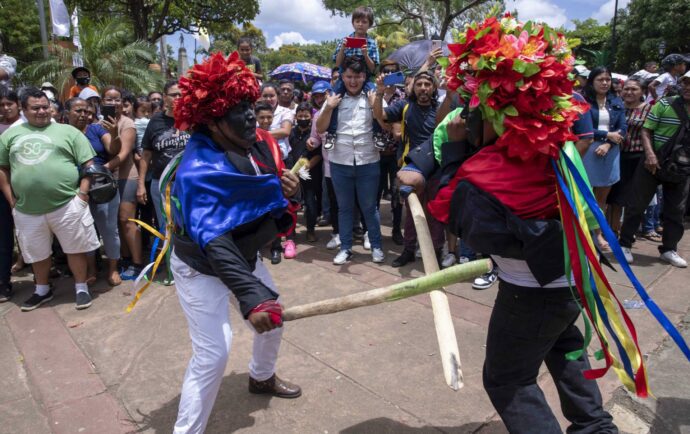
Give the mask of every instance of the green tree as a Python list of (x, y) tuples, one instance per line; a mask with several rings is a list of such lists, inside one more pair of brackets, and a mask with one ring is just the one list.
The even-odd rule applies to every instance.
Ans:
[[(688, 38), (688, 24), (690, 20), (690, 2), (686, 0), (631, 0), (626, 9), (619, 13), (619, 21), (616, 58), (616, 70), (632, 72), (640, 68), (645, 61), (660, 60), (665, 54), (674, 53), (690, 53), (690, 38)], [(662, 41), (665, 45), (665, 51), (661, 54), (659, 48)]]
[(569, 39), (579, 39), (581, 44), (574, 49), (575, 56), (579, 60), (584, 60), (586, 65), (591, 68), (596, 66), (601, 65), (600, 61), (606, 60), (602, 56), (610, 54), (611, 27), (608, 25), (603, 25), (593, 18), (583, 20), (572, 19), (575, 26), (574, 30), (566, 30), (565, 33)]
[(25, 0), (1, 0), (0, 5), (0, 37), (3, 43), (4, 51), (15, 58), (18, 63), (18, 72), (27, 64), (42, 57), (39, 23), (37, 9), (35, 5), (35, 1), (28, 2)]
[[(373, 9), (376, 19), (376, 26), (381, 27), (392, 24), (405, 25), (412, 35), (419, 35), (426, 39), (431, 39), (434, 35), (444, 40), (451, 28), (460, 27), (463, 23), (463, 19), (472, 9), (485, 3), (503, 3), (502, 0), (495, 2), (486, 0), (375, 0), (367, 4)], [(335, 14), (348, 15), (359, 5), (351, 0), (323, 0), (324, 6)]]
[(111, 15), (125, 17), (132, 25), (136, 39), (155, 42), (162, 36), (172, 34), (179, 31), (190, 33), (196, 30), (198, 25), (206, 27), (210, 33), (221, 31), (231, 25), (252, 20), (259, 12), (259, 0), (157, 0), (113, 0), (106, 2), (102, 0), (67, 0), (70, 7), (78, 5), (82, 11), (96, 17)]
[(230, 26), (227, 30), (212, 34), (213, 40), (210, 51), (215, 51), (220, 50), (227, 54), (236, 50), (240, 38), (250, 38), (255, 55), (266, 52), (267, 50), (266, 40), (262, 30), (249, 23), (244, 23), (241, 29), (235, 25)]
[[(150, 70), (149, 66), (156, 61), (155, 46), (145, 41), (133, 41), (130, 28), (120, 20), (110, 19), (90, 25), (83, 25), (80, 30), (83, 60), (91, 72), (93, 84), (100, 88), (107, 85), (113, 85), (127, 89), (136, 94), (162, 88), (163, 80), (161, 74)], [(21, 77), (25, 82), (34, 83), (50, 81), (59, 89), (65, 89), (72, 84), (71, 79), (72, 63), (74, 51), (58, 45), (53, 47), (53, 54), (49, 59), (34, 62), (21, 71)]]

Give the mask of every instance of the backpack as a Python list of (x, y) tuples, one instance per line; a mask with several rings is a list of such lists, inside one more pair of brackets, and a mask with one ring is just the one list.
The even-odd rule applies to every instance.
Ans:
[(665, 142), (656, 152), (660, 168), (656, 173), (657, 178), (662, 182), (679, 183), (690, 177), (690, 119), (686, 111), (684, 100), (680, 97), (676, 97), (670, 105), (678, 117), (681, 123), (679, 128), (674, 135)]

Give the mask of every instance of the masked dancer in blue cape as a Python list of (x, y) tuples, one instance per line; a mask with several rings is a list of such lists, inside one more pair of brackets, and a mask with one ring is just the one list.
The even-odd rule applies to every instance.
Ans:
[(228, 304), (231, 293), (238, 300), (240, 312), (255, 331), (252, 360), (249, 365), (249, 392), (267, 394), (284, 398), (295, 398), (301, 395), (301, 388), (275, 376), (275, 366), (282, 336), (281, 307), (275, 285), (258, 253), (262, 246), (294, 228), (294, 208), (288, 200), (298, 189), (299, 179), (285, 169), (276, 154), (275, 143), (263, 135), (257, 135), (253, 105), (259, 94), (258, 83), (235, 52), (227, 58), (217, 52), (203, 63), (195, 66), (178, 82), (182, 95), (175, 103), (176, 128), (193, 132), (170, 183), (169, 200), (174, 226), (171, 265), (181, 306), (187, 318), (193, 350), (183, 383), (174, 433), (200, 433), (204, 431), (221, 383), (231, 347), (232, 335)]

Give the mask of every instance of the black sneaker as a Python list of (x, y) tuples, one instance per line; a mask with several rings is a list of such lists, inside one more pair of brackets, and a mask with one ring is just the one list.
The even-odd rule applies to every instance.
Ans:
[(26, 311), (31, 311), (37, 308), (43, 304), (53, 299), (53, 292), (54, 291), (50, 290), (46, 295), (42, 296), (35, 293), (27, 300), (24, 303), (21, 307), (21, 311), (28, 312)]
[(327, 133), (325, 140), (323, 144), (323, 148), (328, 151), (334, 148), (336, 139), (336, 134), (331, 133)]
[(4, 284), (0, 287), (0, 303), (9, 301), (12, 297), (14, 294), (12, 290), (11, 286)]
[(481, 276), (476, 278), (472, 284), (472, 288), (476, 290), (482, 290), (490, 288), (496, 281), (498, 272), (496, 268), (495, 269)]
[(92, 302), (92, 298), (88, 292), (77, 292), (76, 297), (76, 303), (75, 308), (78, 310), (82, 310), (87, 308), (91, 306)]
[(271, 263), (274, 265), (276, 265), (280, 263), (282, 258), (281, 253), (282, 253), (281, 250), (272, 250), (271, 253)]
[(403, 250), (402, 254), (398, 257), (392, 262), (392, 266), (396, 268), (404, 266), (408, 263), (411, 262), (415, 262), (416, 258), (415, 256), (415, 252), (412, 252), (407, 250)]

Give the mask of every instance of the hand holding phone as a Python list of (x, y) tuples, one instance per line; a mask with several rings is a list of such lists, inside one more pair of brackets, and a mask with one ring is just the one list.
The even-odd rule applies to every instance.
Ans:
[(116, 117), (116, 113), (115, 106), (111, 105), (105, 105), (101, 106), (101, 114), (105, 120), (109, 120), (109, 117), (112, 117), (114, 120)]
[(366, 38), (349, 37), (345, 37), (345, 47), (350, 48), (361, 48), (365, 47), (367, 42)]
[(399, 84), (403, 84), (405, 80), (404, 75), (402, 72), (398, 71), (390, 74), (384, 75), (383, 80), (384, 85), (387, 86), (393, 86)]

